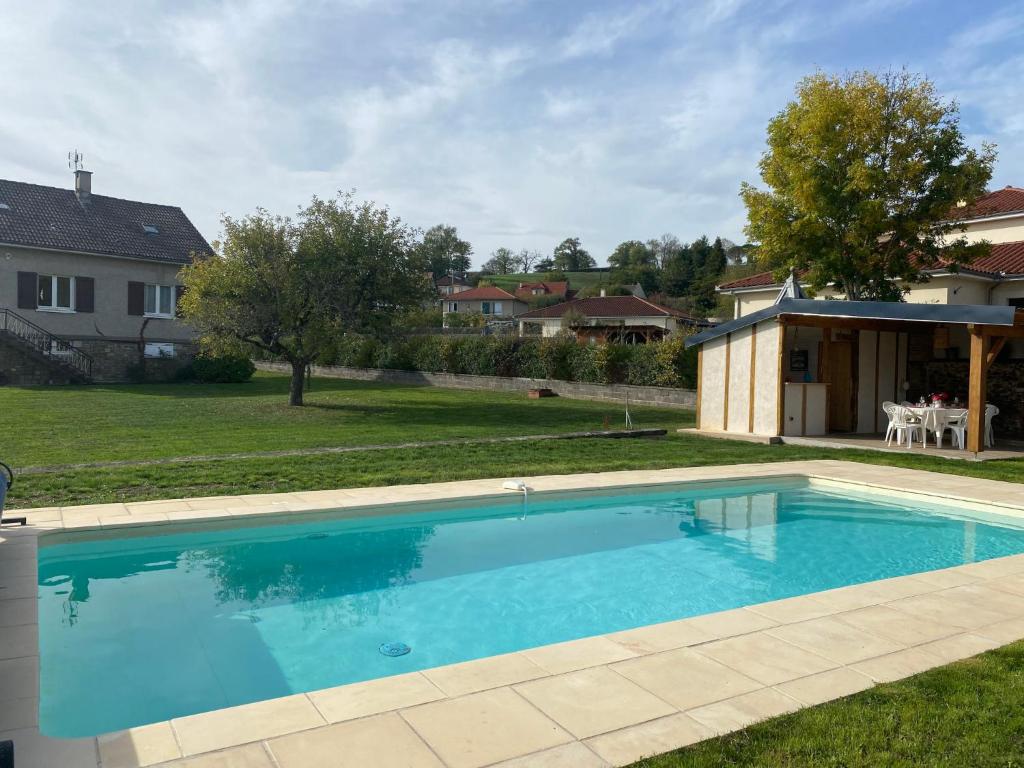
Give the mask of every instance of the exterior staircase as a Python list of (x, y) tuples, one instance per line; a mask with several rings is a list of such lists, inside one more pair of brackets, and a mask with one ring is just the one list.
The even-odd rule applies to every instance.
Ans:
[[(8, 349), (0, 354), (0, 383), (33, 384), (56, 383), (84, 383), (92, 380), (93, 359), (67, 341), (56, 336), (9, 309), (0, 308), (0, 345)], [(11, 375), (16, 369), (18, 375)]]

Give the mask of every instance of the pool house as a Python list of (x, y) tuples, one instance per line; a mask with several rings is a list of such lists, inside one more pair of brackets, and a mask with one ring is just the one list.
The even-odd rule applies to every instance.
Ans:
[[(686, 346), (698, 346), (697, 431), (796, 442), (806, 438), (844, 438), (863, 447), (881, 446), (889, 422), (882, 403), (911, 401), (942, 391), (959, 398), (967, 410), (965, 450), (975, 455), (984, 452), (989, 369), (1001, 354), (1008, 354), (1015, 340), (1024, 340), (1024, 312), (1009, 306), (917, 304), (889, 302), (823, 301), (800, 298), (781, 298), (776, 304), (692, 336)], [(929, 377), (928, 362), (937, 358), (962, 362), (962, 392), (940, 390)]]

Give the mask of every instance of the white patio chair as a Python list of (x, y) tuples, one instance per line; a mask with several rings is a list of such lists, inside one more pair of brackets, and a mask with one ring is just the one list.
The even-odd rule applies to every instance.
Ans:
[(992, 404), (986, 404), (985, 415), (985, 447), (990, 448), (994, 446), (994, 433), (992, 425), (992, 419), (1000, 413), (998, 407)]
[(882, 409), (888, 420), (888, 424), (885, 436), (885, 438), (887, 445), (890, 443), (892, 435), (895, 429), (893, 421), (893, 409), (898, 405), (891, 401), (884, 401), (882, 404)]
[[(955, 447), (961, 450), (965, 450), (965, 438), (968, 421), (969, 411), (963, 410), (958, 416), (947, 421), (944, 427), (943, 432), (947, 429), (951, 430), (953, 443)], [(941, 445), (941, 434), (939, 441)]]
[[(892, 410), (893, 428), (898, 444), (902, 444), (905, 435), (908, 448), (912, 447), (915, 434), (923, 443), (926, 438), (920, 419), (905, 407), (896, 405)], [(891, 446), (891, 435), (886, 444)]]

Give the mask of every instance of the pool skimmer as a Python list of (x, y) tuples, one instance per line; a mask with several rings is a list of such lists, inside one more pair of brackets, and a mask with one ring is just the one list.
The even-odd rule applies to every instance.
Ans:
[(411, 652), (411, 648), (407, 645), (400, 642), (388, 642), (380, 645), (379, 648), (380, 653), (386, 656), (393, 657), (403, 656)]

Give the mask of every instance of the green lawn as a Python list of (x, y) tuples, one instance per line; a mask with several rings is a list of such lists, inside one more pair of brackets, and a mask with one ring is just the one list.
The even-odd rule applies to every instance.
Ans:
[[(90, 425), (68, 433), (65, 443), (51, 445), (28, 427), (12, 430), (4, 447), (7, 454), (28, 456), (36, 463), (144, 456), (192, 455), (303, 446), (384, 443), (419, 438), (503, 434), (598, 427), (604, 413), (618, 414), (610, 404), (562, 400), (529, 401), (521, 396), (315, 381), (311, 401), (344, 399), (391, 403), (383, 419), (350, 418), (356, 404), (341, 408), (290, 409), (258, 390), (282, 387), (284, 383), (261, 377), (252, 397), (261, 403), (252, 405), (232, 386), (179, 419), (173, 418), (174, 404), (184, 399), (189, 387), (97, 389), (0, 390), (10, 408), (23, 409), (18, 418), (30, 421), (31, 410), (18, 401), (49, 396), (51, 408), (68, 414), (81, 399), (95, 397), (108, 401), (106, 410), (84, 414)], [(834, 451), (794, 446), (770, 446), (671, 433), (660, 439), (542, 441), (392, 449), (278, 458), (223, 459), (153, 466), (66, 470), (19, 476), (9, 498), (12, 507), (50, 506), (164, 498), (370, 486), (481, 478), (796, 460), (829, 457), (1014, 481), (1024, 481), (1024, 460), (974, 463), (864, 451)], [(636, 414), (642, 425), (674, 428), (692, 421), (689, 412), (641, 409)], [(226, 421), (232, 412), (251, 427), (251, 432)], [(160, 418), (146, 419), (145, 403), (163, 411)], [(123, 391), (124, 407), (116, 408), (112, 391)], [(260, 425), (256, 413), (272, 414), (271, 425)], [(463, 407), (461, 398), (470, 394), (474, 407)], [(472, 421), (486, 413), (486, 429)], [(545, 430), (535, 429), (539, 418), (546, 424)], [(131, 444), (148, 449), (134, 454)]]
[[(290, 408), (287, 404), (287, 376), (258, 374), (251, 382), (239, 385), (172, 384), (30, 388), (0, 388), (0, 413), (5, 414), (1, 460), (19, 467), (98, 461), (208, 455), (273, 450), (557, 433), (601, 429), (606, 417), (611, 427), (623, 427), (623, 407), (616, 404), (555, 398), (531, 401), (524, 394), (442, 389), (316, 378), (304, 408)], [(692, 424), (692, 415), (686, 411), (637, 407), (630, 409), (637, 425), (675, 428)]]
[(865, 766), (884, 768), (937, 768), (941, 766), (1010, 768), (1024, 765), (1024, 642), (1020, 642), (891, 684), (882, 685), (844, 699), (776, 718), (747, 729), (635, 764), (634, 768), (719, 768), (723, 767), (850, 768)]

